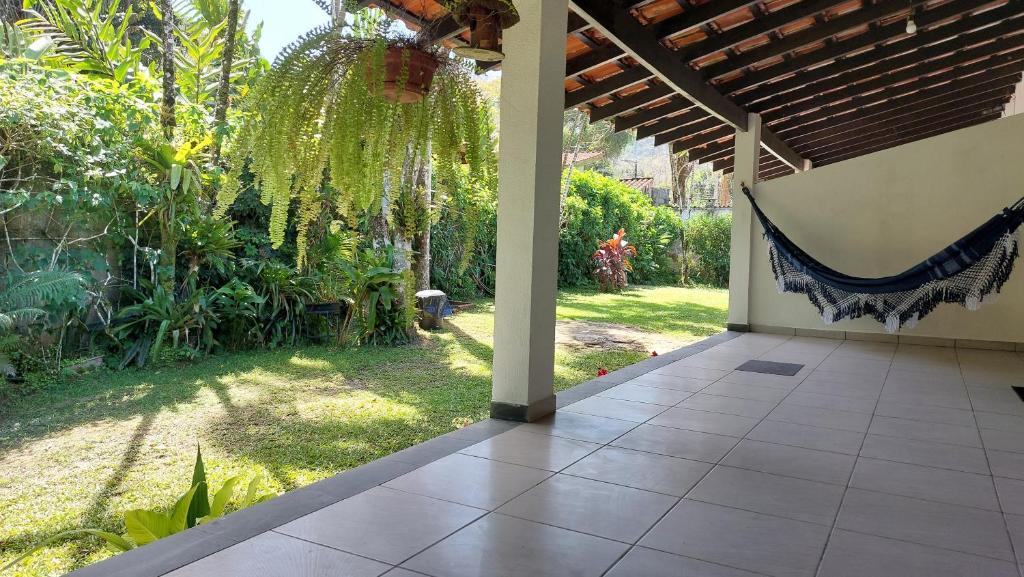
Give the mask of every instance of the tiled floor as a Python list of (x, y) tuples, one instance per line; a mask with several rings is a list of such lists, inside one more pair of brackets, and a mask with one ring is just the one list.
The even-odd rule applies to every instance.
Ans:
[[(1024, 404), (1009, 387), (1024, 384), (1024, 354), (748, 334), (673, 363), (567, 406), (551, 419), (515, 428), (175, 571), (173, 577), (216, 575), (226, 577), (255, 575), (437, 577), (513, 576), (705, 577), (776, 576), (1020, 577), (1024, 559)], [(733, 371), (750, 358), (806, 365), (793, 377)]]

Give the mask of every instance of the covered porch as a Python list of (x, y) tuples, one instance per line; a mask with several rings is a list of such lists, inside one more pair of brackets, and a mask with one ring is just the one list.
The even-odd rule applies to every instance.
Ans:
[[(816, 257), (854, 275), (884, 276), (925, 258), (1019, 198), (1024, 180), (1024, 116), (1002, 118), (1024, 70), (1024, 3), (1013, 1), (825, 2), (515, 1), (523, 21), (505, 32), (502, 88), (493, 418), (77, 572), (81, 576), (324, 575), (420, 577), (520, 576), (1020, 576), (1024, 559), (1024, 403), (1012, 387), (1024, 385), (1024, 277), (1010, 278), (1000, 300), (974, 313), (946, 304), (912, 329), (893, 334), (866, 318), (827, 325), (802, 295), (779, 294), (759, 225), (739, 189), (745, 183), (772, 218)], [(594, 120), (604, 119), (734, 174), (729, 330), (695, 345), (658, 356), (554, 396), (553, 383), (562, 110), (583, 105)], [(449, 43), (464, 43), (469, 35), (431, 1), (371, 1)]]

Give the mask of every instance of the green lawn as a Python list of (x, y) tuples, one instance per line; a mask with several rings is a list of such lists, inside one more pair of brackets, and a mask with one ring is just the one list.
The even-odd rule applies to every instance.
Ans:
[[(486, 417), (490, 394), (493, 318), (493, 304), (484, 302), (452, 319), (446, 332), (426, 334), (418, 344), (394, 349), (309, 347), (218, 356), (187, 365), (155, 370), (98, 373), (31, 396), (0, 410), (0, 567), (39, 540), (68, 529), (93, 527), (122, 532), (121, 512), (133, 508), (169, 507), (188, 486), (196, 442), (202, 444), (207, 470), (215, 487), (232, 475), (264, 475), (266, 488), (280, 492), (294, 489)], [(619, 295), (573, 292), (559, 296), (559, 318), (619, 323), (692, 340), (721, 330), (725, 323), (727, 292), (715, 290), (637, 287)], [(12, 576), (58, 575), (110, 555), (94, 541), (80, 540), (50, 546), (17, 568)], [(619, 368), (643, 359), (645, 352), (579, 351), (559, 348), (556, 357), (556, 384), (560, 390), (593, 377), (598, 367)]]

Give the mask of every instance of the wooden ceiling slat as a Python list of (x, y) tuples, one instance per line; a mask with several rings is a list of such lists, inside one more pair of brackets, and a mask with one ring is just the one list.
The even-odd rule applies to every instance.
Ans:
[(734, 150), (734, 144), (731, 140), (724, 143), (716, 143), (706, 147), (707, 152), (695, 159), (698, 163), (706, 163), (733, 156)]
[(613, 44), (609, 44), (597, 49), (589, 51), (566, 62), (566, 77), (571, 78), (588, 72), (624, 56), (625, 54), (619, 47)]
[(924, 128), (940, 128), (957, 122), (968, 116), (973, 117), (979, 116), (997, 111), (1002, 112), (1007, 102), (1004, 98), (969, 104), (969, 106), (960, 106), (953, 109), (923, 111), (919, 114), (903, 117), (896, 121), (874, 126), (855, 133), (848, 133), (834, 139), (821, 141), (801, 151), (808, 157), (826, 156), (834, 151), (849, 148), (852, 143), (861, 144), (868, 144)]
[(773, 124), (774, 129), (783, 133), (793, 131), (793, 134), (821, 130), (829, 126), (836, 116), (846, 120), (855, 116), (858, 109), (869, 110), (873, 113), (899, 107), (920, 105), (927, 102), (944, 99), (950, 95), (968, 94), (972, 91), (982, 92), (1013, 85), (1019, 82), (1024, 65), (1019, 63), (992, 70), (993, 75), (976, 75), (933, 86), (916, 83), (903, 87), (901, 91), (891, 90), (880, 93), (870, 99), (866, 98), (856, 99), (831, 105), (807, 114)]
[(947, 71), (918, 78), (919, 74), (912, 71), (902, 71), (850, 87), (850, 91), (840, 91), (821, 94), (817, 97), (799, 102), (776, 109), (763, 115), (765, 122), (772, 123), (835, 103), (850, 99), (878, 99), (879, 91), (883, 93), (892, 92), (899, 94), (906, 93), (910, 87), (919, 88), (931, 86), (965, 77), (972, 74), (989, 73), (993, 70), (1006, 66), (1011, 66), (1024, 60), (1024, 49), (1009, 53), (990, 56), (982, 60), (968, 64), (962, 65)]
[(660, 40), (673, 36), (690, 29), (705, 25), (733, 11), (755, 4), (760, 0), (717, 0), (691, 7), (682, 13), (655, 24), (651, 26), (653, 36)]
[[(950, 24), (919, 32), (904, 39), (874, 48), (861, 54), (840, 59), (812, 70), (807, 70), (781, 80), (760, 85), (753, 89), (734, 94), (734, 98), (740, 105), (746, 105), (805, 86), (834, 76), (877, 63), (882, 64), (888, 59), (912, 50), (933, 50), (928, 46), (938, 43), (936, 50), (943, 46), (962, 47), (1020, 30), (1024, 21), (1014, 19), (1024, 12), (1024, 3), (1012, 3), (1001, 8), (959, 20)], [(736, 81), (727, 83), (731, 92), (742, 90), (754, 85), (751, 79), (760, 73), (754, 72)], [(970, 32), (961, 38), (957, 36)]]
[(942, 110), (952, 111), (975, 102), (1006, 98), (1013, 94), (1013, 85), (998, 87), (994, 90), (968, 91), (952, 95), (949, 99), (935, 99), (914, 104), (880, 107), (883, 111), (875, 111), (874, 107), (864, 109), (844, 122), (842, 117), (838, 118), (839, 122), (829, 122), (819, 130), (801, 131), (801, 136), (790, 139), (795, 148), (805, 148), (817, 142), (829, 141), (841, 135), (845, 138), (848, 134), (854, 134), (882, 123), (890, 123), (898, 119), (927, 111), (930, 112)]
[[(595, 122), (632, 111), (675, 93), (673, 89), (663, 84), (658, 84), (624, 97), (614, 102), (598, 107), (592, 107), (590, 111), (590, 122)], [(692, 105), (683, 99), (679, 101)]]
[(636, 58), (644, 66), (657, 72), (662, 81), (693, 102), (715, 116), (735, 127), (746, 129), (747, 113), (705, 82), (697, 72), (685, 66), (680, 66), (673, 52), (662, 44), (639, 22), (630, 14), (618, 7), (615, 3), (602, 0), (569, 0), (573, 10), (585, 18), (609, 39)]
[[(721, 120), (714, 117), (707, 117), (702, 120), (655, 135), (655, 146), (660, 146), (674, 141), (691, 137), (699, 136), (699, 133), (721, 126)], [(731, 130), (735, 130), (730, 127), (725, 127)]]
[[(618, 132), (640, 126), (668, 115), (684, 111), (694, 106), (692, 103), (684, 99), (680, 98), (656, 107), (638, 111), (632, 115), (626, 116), (618, 116), (615, 120), (615, 131)], [(593, 112), (591, 118), (593, 121)]]
[[(759, 171), (760, 171), (766, 168), (773, 169), (780, 167), (789, 167), (774, 157), (767, 153), (762, 153), (759, 159)], [(713, 162), (713, 170), (716, 171), (728, 169), (732, 169), (734, 166), (734, 160), (731, 156), (720, 160)]]
[(565, 107), (569, 108), (577, 106), (598, 98), (606, 96), (627, 87), (653, 77), (653, 73), (641, 66), (636, 66), (597, 82), (565, 94)]
[(666, 118), (652, 125), (639, 127), (636, 131), (636, 137), (638, 141), (659, 134), (696, 122), (709, 117), (706, 111), (699, 108), (695, 108), (676, 116)]
[[(751, 110), (763, 113), (835, 90), (846, 91), (858, 91), (863, 82), (876, 78), (891, 82), (899, 82), (915, 75), (927, 75), (951, 67), (960, 65), (981, 58), (1024, 47), (1024, 34), (1017, 34), (973, 47), (956, 51), (956, 46), (946, 46), (946, 43), (917, 51), (818, 82), (751, 105)], [(895, 69), (901, 69), (899, 73), (891, 73)]]
[(689, 62), (731, 48), (741, 43), (776, 30), (793, 22), (825, 11), (837, 5), (837, 0), (805, 0), (731, 28), (717, 35), (712, 36), (701, 42), (681, 48), (678, 52), (682, 61)]
[[(905, 23), (901, 21), (872, 29), (867, 32), (845, 40), (837, 41), (823, 48), (800, 55), (757, 71), (749, 71), (740, 79), (724, 82), (719, 86), (725, 93), (731, 93), (742, 87), (750, 87), (842, 57), (846, 55), (893, 39), (905, 34)], [(915, 15), (915, 21), (922, 32), (928, 26), (977, 9), (979, 3), (965, 0), (954, 0), (949, 3)], [(981, 14), (972, 17), (982, 18)]]
[[(734, 133), (736, 130), (728, 126), (721, 126), (721, 127), (699, 134), (694, 134), (688, 137), (679, 139), (678, 142), (673, 142), (673, 152), (677, 152), (682, 150), (686, 150), (716, 141)], [(671, 141), (664, 141), (659, 143), (656, 137), (656, 146)]]
[(994, 114), (974, 118), (952, 125), (916, 133), (902, 135), (901, 137), (888, 141), (866, 146), (853, 147), (840, 154), (814, 160), (816, 166), (823, 166), (901, 145), (976, 125), (1000, 118), (1001, 114)]
[[(841, 32), (867, 24), (907, 10), (907, 3), (890, 1), (866, 6), (860, 9), (840, 16), (784, 37), (780, 40), (758, 47), (705, 67), (701, 71), (705, 78), (712, 79), (757, 63), (772, 58), (791, 52), (803, 46), (824, 40)], [(965, 0), (953, 0), (965, 4), (973, 4), (976, 8), (978, 3)]]

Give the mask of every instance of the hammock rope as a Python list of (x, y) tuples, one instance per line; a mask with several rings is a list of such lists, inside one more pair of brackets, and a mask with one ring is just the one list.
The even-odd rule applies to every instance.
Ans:
[(867, 316), (884, 324), (888, 332), (895, 332), (904, 326), (911, 327), (942, 303), (960, 304), (971, 311), (994, 299), (1011, 274), (1020, 251), (1019, 230), (1024, 221), (1024, 198), (925, 261), (900, 274), (878, 278), (855, 277), (837, 271), (820, 262), (790, 240), (759, 207), (748, 187), (742, 184), (742, 189), (764, 230), (764, 235), (769, 247), (769, 257), (780, 292), (805, 294), (827, 324)]

